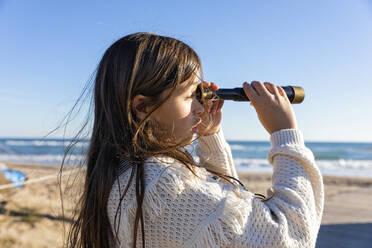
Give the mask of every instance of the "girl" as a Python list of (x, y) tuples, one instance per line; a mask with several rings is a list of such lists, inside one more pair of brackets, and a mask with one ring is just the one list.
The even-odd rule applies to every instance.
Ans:
[[(311, 151), (305, 147), (290, 103), (282, 89), (270, 83), (253, 82), (242, 85), (258, 115), (259, 120), (271, 136), (271, 150), (268, 155), (268, 160), (273, 166), (272, 186), (267, 197), (252, 194), (240, 183), (234, 166), (230, 148), (224, 137), (221, 127), (223, 100), (209, 101), (196, 95), (198, 89), (203, 92), (204, 88), (218, 90), (217, 84), (202, 81), (202, 68), (198, 55), (187, 45), (177, 39), (146, 33), (136, 33), (121, 38), (108, 48), (99, 64), (95, 79), (94, 92), (94, 121), (87, 161), (85, 185), (76, 217), (68, 236), (68, 246), (73, 247), (279, 247), (314, 247), (321, 220), (323, 205), (323, 183)], [(195, 141), (195, 135), (198, 140), (196, 152), (200, 159), (197, 163), (185, 147)]]

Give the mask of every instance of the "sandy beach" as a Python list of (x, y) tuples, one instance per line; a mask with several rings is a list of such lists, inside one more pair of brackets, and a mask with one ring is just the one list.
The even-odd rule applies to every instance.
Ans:
[[(63, 238), (63, 226), (59, 186), (57, 182), (57, 177), (52, 177), (44, 181), (26, 185), (21, 189), (8, 189), (0, 191), (0, 247), (4, 248), (11, 247), (61, 247)], [(372, 179), (337, 177), (326, 177), (324, 178), (325, 188), (325, 207), (322, 224), (318, 238), (317, 247), (351, 247), (356, 248), (369, 247), (372, 242)], [(5, 163), (9, 168), (19, 170), (27, 174), (28, 180), (34, 179), (49, 175), (58, 174), (59, 166), (28, 165)], [(239, 173), (240, 179), (250, 191), (257, 193), (265, 193), (271, 182), (271, 176), (266, 174), (257, 174)], [(71, 221), (72, 207), (74, 203), (72, 195), (76, 195), (79, 190), (78, 182), (75, 187), (68, 187), (68, 194), (64, 201), (66, 229)], [(67, 175), (61, 180), (63, 189), (72, 182), (76, 174)], [(0, 184), (7, 184), (6, 180), (0, 177)], [(71, 169), (66, 167), (65, 171)], [(77, 182), (81, 181), (79, 176)]]

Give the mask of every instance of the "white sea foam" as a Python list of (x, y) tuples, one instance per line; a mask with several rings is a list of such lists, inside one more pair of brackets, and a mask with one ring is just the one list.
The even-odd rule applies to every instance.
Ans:
[(251, 159), (241, 158), (237, 158), (233, 160), (236, 167), (236, 169), (240, 172), (245, 172), (264, 173), (271, 173), (272, 171), (272, 167), (268, 162), (266, 159)]
[[(343, 176), (364, 177), (372, 178), (372, 160), (342, 160), (317, 160), (316, 163), (320, 170), (323, 175)], [(237, 158), (233, 160), (238, 171), (244, 172), (267, 173), (272, 173), (272, 167), (266, 159), (251, 159)]]
[(241, 145), (237, 145), (233, 144), (235, 145), (230, 145), (231, 150), (245, 150), (248, 148), (245, 146)]
[(327, 161), (323, 160), (317, 161), (317, 163), (322, 173), (322, 174), (326, 175), (343, 176), (366, 177), (371, 178), (372, 176), (372, 160), (347, 160), (339, 159), (341, 160), (333, 161)]
[(235, 144), (231, 144), (230, 147), (232, 151), (244, 151), (261, 152), (265, 152), (270, 150), (270, 147), (264, 146), (247, 146)]
[[(5, 145), (10, 146), (38, 146), (36, 147), (43, 146), (53, 146), (51, 147), (60, 146), (66, 146), (70, 144), (70, 141), (51, 141), (33, 140), (28, 141), (22, 140), (7, 140), (5, 143)], [(82, 142), (79, 142), (75, 145), (78, 146), (86, 146), (90, 143), (86, 141)]]
[[(372, 160), (345, 160), (341, 159), (339, 160), (317, 160), (316, 162), (320, 169), (323, 175), (345, 176), (364, 177), (372, 178)], [(6, 161), (18, 163), (46, 164), (55, 165), (60, 165), (64, 155), (27, 155), (5, 154), (0, 154), (0, 161)], [(235, 158), (234, 163), (238, 171), (243, 172), (266, 173), (272, 173), (272, 167), (266, 159)], [(66, 164), (77, 164), (84, 160), (84, 155), (74, 155), (74, 154), (67, 157)]]
[[(21, 163), (41, 164), (56, 165), (61, 165), (62, 160), (64, 155), (25, 155), (5, 154), (0, 154), (0, 161), (8, 162)], [(84, 159), (84, 155), (70, 155), (66, 157), (65, 164), (72, 165), (78, 164)]]

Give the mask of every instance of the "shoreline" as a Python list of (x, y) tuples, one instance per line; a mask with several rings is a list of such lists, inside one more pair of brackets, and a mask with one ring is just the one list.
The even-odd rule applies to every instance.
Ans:
[[(26, 185), (21, 189), (8, 189), (0, 191), (0, 247), (49, 247), (52, 243), (61, 248), (62, 242), (63, 226), (59, 185), (56, 178), (51, 178), (47, 180)], [(319, 237), (324, 237), (323, 243), (335, 233), (334, 228), (338, 232), (341, 227), (345, 229), (345, 233), (337, 233), (342, 238), (356, 228), (371, 228), (372, 220), (372, 178), (324, 176), (325, 196), (325, 204), (321, 229)], [(64, 196), (66, 231), (68, 228), (76, 199), (82, 187), (82, 172), (75, 175), (62, 177), (62, 188), (68, 190), (68, 195)], [(267, 188), (271, 187), (271, 174), (238, 172), (240, 180), (250, 192), (265, 194)], [(58, 173), (61, 166), (49, 165), (37, 165), (2, 162), (10, 169), (18, 170), (26, 174), (28, 180), (42, 177)], [(75, 186), (70, 187), (70, 183), (75, 179)], [(71, 166), (65, 166), (64, 171), (70, 170)], [(359, 231), (354, 234), (358, 235), (365, 231)], [(323, 233), (330, 232), (330, 234)]]

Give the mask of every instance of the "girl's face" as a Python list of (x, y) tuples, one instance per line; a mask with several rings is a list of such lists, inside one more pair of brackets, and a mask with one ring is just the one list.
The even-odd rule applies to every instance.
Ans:
[[(204, 108), (201, 104), (196, 97), (196, 91), (198, 84), (198, 77), (195, 77), (180, 84), (175, 90), (168, 100), (159, 108), (153, 113), (152, 117), (161, 125), (169, 130), (169, 134), (173, 134), (177, 142), (178, 142), (184, 139), (189, 139), (191, 140), (194, 134), (197, 133), (197, 126), (201, 121), (200, 115), (204, 112)], [(162, 94), (166, 94), (169, 92), (165, 92)]]

